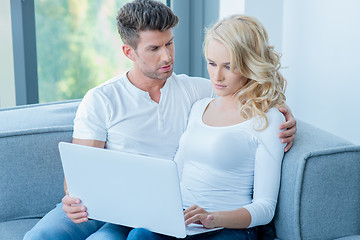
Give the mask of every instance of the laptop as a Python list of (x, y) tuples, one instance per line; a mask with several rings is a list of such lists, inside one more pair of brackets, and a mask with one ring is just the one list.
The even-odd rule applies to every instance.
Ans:
[(154, 232), (179, 238), (220, 229), (207, 229), (198, 224), (185, 225), (179, 179), (176, 164), (173, 160), (152, 157), (74, 144), (62, 142), (59, 145), (60, 154), (68, 189), (70, 196), (81, 199), (82, 204), (86, 206), (89, 218), (135, 228), (144, 228)]

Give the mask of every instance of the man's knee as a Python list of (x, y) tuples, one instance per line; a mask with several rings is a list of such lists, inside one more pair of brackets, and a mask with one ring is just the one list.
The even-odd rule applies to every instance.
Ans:
[[(35, 240), (60, 239), (62, 238), (62, 234), (57, 231), (55, 231), (51, 229), (42, 229), (34, 228), (32, 229), (26, 233), (23, 240)], [(59, 238), (56, 237), (58, 236)]]

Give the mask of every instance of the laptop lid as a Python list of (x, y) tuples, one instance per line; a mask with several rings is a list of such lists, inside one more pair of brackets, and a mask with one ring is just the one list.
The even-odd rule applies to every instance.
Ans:
[(145, 228), (154, 232), (181, 238), (185, 237), (186, 233), (177, 167), (174, 161), (170, 160), (127, 153), (61, 142), (59, 148), (65, 176), (70, 196), (78, 198), (82, 200), (82, 204), (86, 206), (89, 218), (112, 223), (136, 228), (137, 227)]

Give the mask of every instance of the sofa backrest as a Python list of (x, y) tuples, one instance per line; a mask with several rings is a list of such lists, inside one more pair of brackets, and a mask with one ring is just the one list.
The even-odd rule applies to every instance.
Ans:
[(9, 220), (42, 216), (54, 207), (60, 201), (64, 194), (63, 187), (63, 174), (58, 149), (58, 142), (63, 141), (70, 142), (72, 138), (73, 124), (73, 120), (80, 100), (62, 102), (30, 105), (4, 109), (0, 109), (0, 210), (0, 222)]

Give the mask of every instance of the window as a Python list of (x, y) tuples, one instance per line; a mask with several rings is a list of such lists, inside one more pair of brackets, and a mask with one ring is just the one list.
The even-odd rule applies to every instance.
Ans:
[[(34, 0), (35, 12), (36, 41), (39, 97), (39, 102), (45, 102), (71, 99), (82, 98), (88, 90), (117, 75), (123, 73), (131, 68), (131, 63), (123, 54), (121, 49), (122, 43), (116, 27), (116, 15), (121, 6), (131, 0), (110, 0), (104, 1), (98, 0), (94, 1), (84, 0)], [(165, 4), (167, 0), (162, 0)]]

